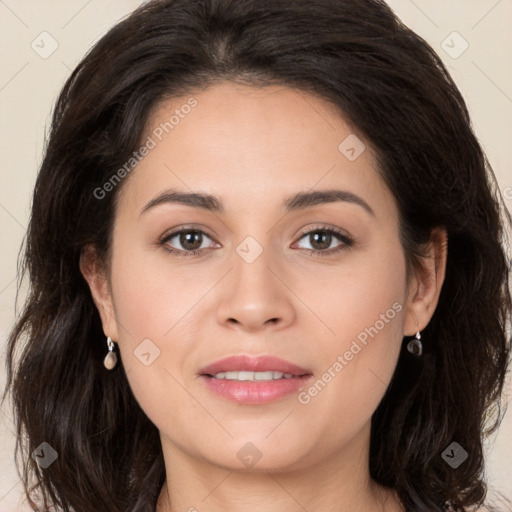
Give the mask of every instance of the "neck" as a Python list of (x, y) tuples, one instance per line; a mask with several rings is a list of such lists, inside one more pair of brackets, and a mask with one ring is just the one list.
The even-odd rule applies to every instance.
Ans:
[(343, 450), (306, 467), (289, 471), (278, 470), (242, 471), (218, 466), (193, 458), (162, 438), (167, 478), (159, 498), (156, 512), (254, 512), (264, 510), (268, 512), (363, 512), (370, 510), (377, 512), (401, 512), (403, 509), (394, 491), (378, 485), (369, 476), (367, 443), (353, 439)]

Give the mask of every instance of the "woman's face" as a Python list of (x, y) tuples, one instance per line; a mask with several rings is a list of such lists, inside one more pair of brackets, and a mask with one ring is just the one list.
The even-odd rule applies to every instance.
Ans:
[[(106, 333), (119, 343), (120, 354), (132, 391), (143, 410), (160, 431), (165, 454), (175, 457), (185, 456), (227, 468), (286, 469), (302, 468), (362, 445), (356, 441), (368, 438), (370, 419), (385, 392), (396, 366), (403, 337), (426, 327), (438, 296), (414, 278), (407, 284), (405, 261), (399, 238), (397, 209), (393, 196), (379, 176), (372, 151), (325, 102), (305, 93), (283, 87), (251, 88), (224, 82), (197, 94), (164, 101), (151, 118), (138, 155), (139, 163), (123, 180), (114, 224), (110, 289), (93, 288)], [(232, 355), (247, 357), (215, 366), (209, 366)], [(195, 194), (179, 202), (179, 194)], [(290, 365), (263, 357), (279, 358)]]

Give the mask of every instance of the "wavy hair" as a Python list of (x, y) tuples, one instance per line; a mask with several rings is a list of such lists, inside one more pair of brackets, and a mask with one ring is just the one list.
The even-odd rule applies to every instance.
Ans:
[[(94, 193), (138, 149), (150, 113), (165, 99), (204, 89), (224, 79), (250, 86), (284, 85), (325, 99), (369, 142), (377, 158), (379, 169), (399, 207), (400, 238), (409, 271), (421, 271), (421, 258), (433, 228), (443, 225), (449, 234), (446, 276), (436, 310), (424, 333), (424, 355), (418, 360), (403, 350), (386, 394), (373, 415), (370, 446), (370, 474), (377, 483), (395, 490), (409, 511), (468, 510), (486, 500), (483, 440), (499, 426), (503, 411), (501, 401), (510, 353), (511, 292), (507, 235), (512, 219), (505, 207), (489, 163), (473, 131), (466, 103), (439, 57), (424, 40), (405, 26), (383, 0), (155, 0), (147, 2), (108, 31), (92, 48), (68, 78), (58, 98), (33, 194), (30, 222), (20, 261), (20, 282), (29, 278), (29, 291), (8, 340), (6, 394), (11, 393), (17, 431), (16, 462), (32, 510), (136, 512), (153, 511), (166, 474), (158, 431), (140, 408), (131, 391), (122, 364), (109, 373), (102, 365), (106, 347), (99, 315), (78, 265), (85, 245), (94, 244), (107, 268), (119, 186), (100, 200)], [(455, 441), (469, 453), (467, 460), (455, 470), (442, 459), (442, 451)], [(44, 441), (59, 453), (54, 463), (43, 471), (30, 455)]]

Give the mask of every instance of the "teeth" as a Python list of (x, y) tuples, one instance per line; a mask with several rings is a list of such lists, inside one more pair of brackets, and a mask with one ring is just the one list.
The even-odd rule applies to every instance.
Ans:
[(230, 380), (249, 381), (265, 381), (281, 379), (283, 378), (288, 379), (293, 377), (293, 375), (288, 373), (284, 373), (275, 371), (257, 372), (247, 371), (229, 371), (227, 372), (220, 372), (214, 375), (213, 374), (213, 378)]

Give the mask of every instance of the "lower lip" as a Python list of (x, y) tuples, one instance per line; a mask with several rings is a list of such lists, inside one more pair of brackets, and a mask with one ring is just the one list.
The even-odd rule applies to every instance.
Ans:
[(287, 379), (279, 379), (267, 381), (243, 381), (224, 379), (218, 379), (204, 375), (200, 376), (210, 390), (218, 395), (241, 404), (251, 405), (268, 403), (297, 392), (313, 375), (307, 375), (294, 377)]

